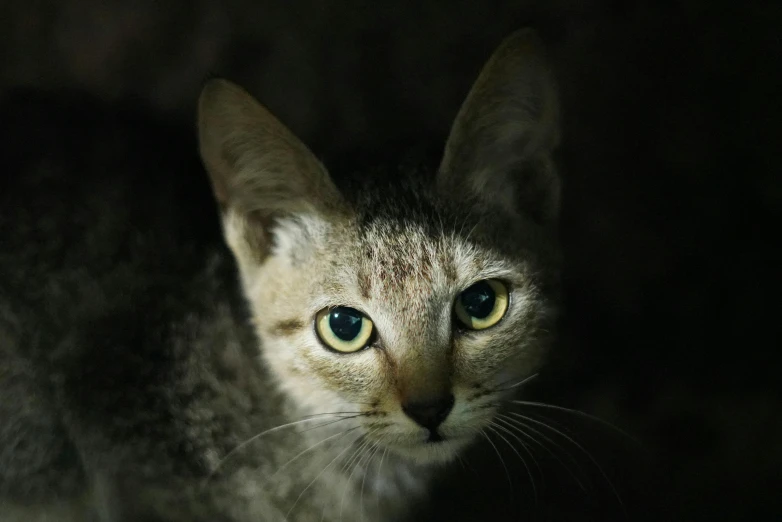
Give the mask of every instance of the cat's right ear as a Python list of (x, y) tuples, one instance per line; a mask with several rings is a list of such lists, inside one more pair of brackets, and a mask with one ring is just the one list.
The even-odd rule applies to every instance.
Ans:
[(321, 215), (339, 211), (342, 206), (342, 199), (323, 165), (302, 142), (264, 107), (242, 88), (224, 79), (210, 79), (204, 85), (198, 102), (198, 130), (201, 157), (208, 172), (216, 199), (223, 214), (228, 242), (237, 256), (244, 257), (251, 255), (257, 259), (265, 257), (270, 246), (271, 229), (278, 218), (288, 216)]
[(450, 198), (478, 201), (511, 215), (524, 215), (543, 225), (556, 222), (559, 204), (559, 179), (553, 165), (552, 154), (559, 141), (559, 106), (553, 75), (547, 64), (543, 45), (533, 29), (522, 29), (507, 37), (493, 54), (471, 89), (452, 126), (438, 173), (438, 185), (441, 192)]

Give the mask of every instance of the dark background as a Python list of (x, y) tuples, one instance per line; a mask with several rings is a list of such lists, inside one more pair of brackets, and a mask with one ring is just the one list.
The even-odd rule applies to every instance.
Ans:
[(566, 254), (566, 308), (560, 345), (550, 375), (537, 392), (548, 401), (589, 411), (626, 429), (648, 449), (643, 452), (598, 423), (552, 412), (594, 455), (618, 491), (622, 505), (590, 459), (578, 456), (586, 491), (582, 491), (557, 461), (538, 450), (544, 487), (536, 504), (522, 473), (511, 470), (514, 502), (509, 502), (506, 476), (495, 455), (477, 453), (435, 495), (431, 512), (420, 519), (481, 520), (494, 509), (499, 520), (524, 511), (526, 520), (758, 520), (782, 516), (782, 429), (779, 377), (782, 362), (777, 310), (780, 253), (782, 76), (782, 2), (552, 0), (377, 2), (232, 0), (228, 1), (6, 0), (0, 3), (0, 91), (31, 86), (67, 100), (72, 92), (86, 93), (109, 105), (146, 107), (151, 117), (181, 126), (183, 135), (194, 131), (194, 103), (206, 74), (218, 73), (244, 85), (326, 160), (359, 151), (388, 157), (407, 144), (441, 145), (461, 101), (485, 60), (505, 35), (522, 26), (535, 26), (549, 46), (561, 87), (565, 119), (561, 160), (565, 185), (562, 231)]

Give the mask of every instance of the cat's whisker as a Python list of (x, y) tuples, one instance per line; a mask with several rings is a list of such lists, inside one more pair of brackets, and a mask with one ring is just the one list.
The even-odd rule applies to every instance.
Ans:
[(383, 451), (378, 468), (377, 469), (375, 479), (376, 484), (375, 489), (375, 498), (376, 510), (380, 513), (380, 494), (379, 489), (377, 486), (380, 480), (383, 464), (388, 451), (388, 446)]
[(364, 416), (361, 414), (358, 415), (346, 416), (338, 418), (339, 419), (329, 421), (319, 425), (309, 428), (301, 430), (303, 432), (310, 431), (314, 429), (318, 429), (329, 425), (359, 417)]
[(511, 477), (509, 470), (499, 450), (486, 432), (482, 429), (480, 429), (480, 432), (489, 443), (492, 447), (497, 455), (500, 462), (505, 472), (509, 487), (509, 493), (512, 496), (513, 489)]
[[(225, 455), (215, 466), (202, 483), (202, 487), (205, 487), (208, 483), (224, 464), (233, 456), (250, 444), (268, 435), (283, 429), (294, 427), (308, 422), (319, 421), (321, 416), (334, 415), (326, 413), (318, 416), (314, 416), (302, 419), (281, 425), (268, 429), (249, 438), (236, 446)], [(320, 426), (331, 424), (330, 421)], [(347, 420), (345, 417), (338, 420)]]
[(382, 428), (375, 428), (375, 429), (368, 431), (364, 441), (354, 454), (354, 458), (350, 459), (347, 465), (350, 470), (340, 504), (340, 519), (342, 519), (346, 494), (352, 482), (352, 478), (356, 470), (360, 467), (364, 457), (370, 453), (377, 443), (372, 441), (371, 436)]
[(609, 486), (617, 500), (625, 511), (625, 507), (620, 495), (616, 487), (602, 467), (591, 453), (584, 448), (581, 444), (565, 433), (555, 428), (548, 424), (534, 418), (514, 412), (510, 412), (511, 416), (523, 419), (545, 428), (562, 437), (572, 444), (588, 457), (590, 461), (594, 464), (598, 471)]
[(381, 447), (382, 435), (370, 451), (370, 454), (367, 461), (367, 464), (364, 469), (364, 473), (361, 484), (360, 493), (360, 500), (359, 505), (361, 512), (361, 516), (362, 522), (365, 518), (364, 507), (364, 503), (363, 499), (366, 479), (369, 473), (371, 466), (372, 461)]
[(510, 389), (515, 388), (521, 386), (538, 377), (540, 373), (534, 373), (525, 378), (518, 382), (508, 387), (507, 389)]
[(587, 489), (572, 469), (553, 451), (547, 446), (526, 431), (527, 430), (531, 431), (551, 444), (560, 451), (566, 454), (575, 465), (581, 473), (584, 473), (580, 466), (573, 456), (565, 449), (555, 441), (541, 432), (517, 419), (512, 418), (502, 414), (497, 415), (497, 421), (503, 423), (511, 429), (515, 429), (521, 435), (535, 443), (543, 449), (556, 460), (568, 472), (583, 491), (587, 491)]
[[(529, 445), (519, 438), (519, 437), (514, 431), (514, 430), (498, 422), (493, 421), (492, 424), (495, 428), (500, 429), (514, 438), (518, 441), (522, 448), (529, 456), (532, 460), (539, 473), (542, 475), (542, 470), (539, 464), (535, 458), (534, 454), (531, 450)], [(516, 431), (525, 435), (519, 428), (515, 428), (515, 432)], [(498, 417), (495, 421), (501, 421)], [(526, 461), (525, 466), (526, 468)]]
[[(341, 438), (353, 431), (360, 428), (360, 426), (354, 426), (336, 434), (334, 434), (310, 446), (299, 453), (277, 469), (272, 475), (267, 477), (262, 484), (262, 488), (266, 484), (273, 481), (274, 478), (288, 466), (305, 454), (322, 445), (336, 438)], [(332, 421), (336, 423), (340, 421)]]
[(512, 378), (505, 381), (501, 383), (495, 388), (491, 391), (497, 392), (501, 391), (505, 391), (516, 388), (522, 386), (535, 378), (539, 376), (539, 373), (534, 373), (519, 381), (514, 384), (509, 386), (505, 386)]
[(607, 428), (636, 444), (641, 450), (645, 450), (644, 446), (639, 440), (611, 422), (591, 414), (578, 410), (556, 405), (532, 401), (518, 400), (511, 400), (512, 403), (535, 408), (544, 408), (563, 412), (592, 421)]
[[(534, 477), (529, 466), (524, 458), (512, 443), (501, 434), (499, 430), (504, 431), (513, 435), (513, 433), (497, 423), (491, 422), (487, 428), (499, 436), (511, 449), (519, 458), (526, 470), (529, 477), (536, 503), (538, 502), (538, 498), (537, 487), (535, 483)], [(526, 450), (526, 447), (522, 441), (517, 437), (516, 438)], [(531, 455), (528, 449), (526, 451)], [(536, 462), (536, 466), (540, 469)]]
[(360, 434), (354, 439), (323, 468), (307, 485), (300, 493), (284, 517), (286, 521), (295, 508), (302, 497), (309, 489), (326, 471), (330, 467), (343, 455), (360, 439), (364, 438), (365, 434)]
[[(562, 445), (541, 431), (519, 419), (515, 419), (507, 415), (502, 415), (507, 421), (523, 427), (523, 429), (528, 430), (532, 432), (543, 439), (548, 442), (557, 449), (565, 454), (574, 464), (578, 465), (576, 458)], [(549, 427), (559, 426), (567, 434), (567, 429), (552, 419), (543, 416), (543, 420), (552, 423)]]
[(370, 432), (368, 432), (363, 435), (363, 438), (356, 449), (356, 451), (349, 457), (347, 461), (343, 463), (342, 468), (343, 471), (346, 472), (350, 469), (354, 462), (358, 457), (363, 450), (364, 447), (370, 443), (370, 439), (369, 438)]
[(342, 463), (341, 470), (343, 477), (347, 475), (347, 477), (340, 502), (340, 516), (341, 518), (342, 506), (344, 503), (345, 494), (350, 486), (352, 476), (354, 469), (354, 464), (363, 452), (364, 448), (370, 444), (370, 440), (366, 432), (363, 437), (345, 462)]
[(366, 415), (366, 412), (358, 411), (348, 411), (346, 412), (342, 412), (322, 413), (307, 415), (301, 418), (304, 419), (318, 417), (331, 415), (335, 416), (342, 415)]

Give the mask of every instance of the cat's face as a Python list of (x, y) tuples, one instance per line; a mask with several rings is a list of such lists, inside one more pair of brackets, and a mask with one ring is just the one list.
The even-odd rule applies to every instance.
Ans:
[(247, 94), (225, 81), (212, 81), (202, 94), (200, 124), (202, 153), (224, 212), (225, 236), (236, 257), (265, 358), (285, 392), (307, 413), (344, 413), (370, 442), (421, 461), (447, 460), (487, 428), (502, 400), (538, 370), (546, 351), (545, 337), (551, 327), (557, 244), (552, 234), (559, 188), (549, 155), (555, 141), (556, 110), (548, 73), (539, 56), (535, 37), (522, 31), (507, 39), (486, 67), (457, 118), (438, 173), (418, 173), (419, 182), (338, 187), (307, 149)]
[(275, 245), (266, 261), (247, 276), (247, 294), (254, 307), (256, 321), (266, 357), (287, 393), (311, 412), (365, 412), (369, 415), (359, 418), (369, 438), (399, 452), (422, 458), (447, 458), (485, 427), (501, 398), (519, 381), (537, 371), (545, 347), (542, 338), (552, 314), (541, 280), (520, 235), (507, 230), (504, 238), (517, 248), (502, 251), (485, 246), (495, 225), (490, 218), (439, 216), (433, 227), (415, 222), (415, 209), (401, 207), (396, 215), (389, 213), (368, 222), (358, 218), (339, 220), (287, 220), (275, 231)]

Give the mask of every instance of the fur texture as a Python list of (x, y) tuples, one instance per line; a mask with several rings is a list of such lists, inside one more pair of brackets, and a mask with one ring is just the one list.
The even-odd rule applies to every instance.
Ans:
[[(206, 83), (199, 104), (200, 148), (219, 210), (204, 199), (198, 167), (170, 158), (116, 158), (116, 148), (125, 146), (121, 134), (104, 149), (78, 155), (96, 163), (62, 167), (71, 150), (54, 137), (41, 158), (15, 157), (12, 142), (7, 151), (14, 176), (4, 181), (0, 262), (0, 352), (7, 363), (0, 371), (0, 513), (20, 518), (50, 505), (56, 519), (203, 521), (397, 520), (424, 498), (433, 476), (480, 436), (499, 408), (544, 362), (556, 304), (559, 257), (555, 232), (559, 186), (551, 155), (558, 139), (556, 92), (537, 37), (528, 29), (509, 36), (488, 63), (456, 119), (440, 167), (387, 168), (332, 175), (300, 141), (245, 91), (222, 79)], [(328, 350), (318, 339), (313, 322), (319, 310), (349, 305), (372, 318), (378, 335), (368, 348), (348, 355)], [(503, 319), (486, 331), (464, 331), (454, 322), (453, 302), (470, 284), (483, 279), (501, 279), (509, 289), (510, 303)], [(403, 412), (405, 402), (426, 401), (448, 393), (456, 402), (439, 430), (443, 441), (429, 442), (429, 433)], [(217, 233), (218, 213), (228, 253)]]

